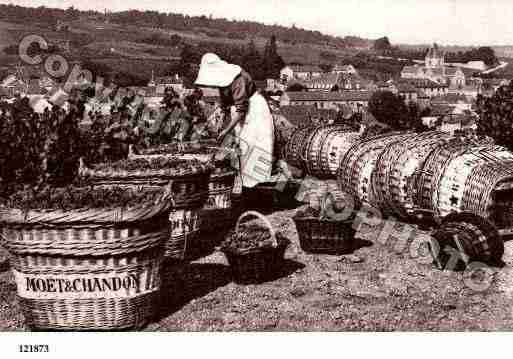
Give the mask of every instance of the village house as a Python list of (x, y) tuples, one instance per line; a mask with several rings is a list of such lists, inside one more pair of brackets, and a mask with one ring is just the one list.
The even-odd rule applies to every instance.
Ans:
[(142, 96), (144, 100), (144, 104), (150, 107), (155, 108), (160, 107), (164, 95), (157, 93), (157, 87), (153, 86), (148, 86), (146, 87), (130, 87), (129, 90), (133, 91), (137, 96)]
[(422, 91), (423, 93), (431, 98), (437, 96), (444, 95), (448, 93), (448, 85), (438, 83), (429, 79), (400, 79), (399, 83), (406, 83), (411, 85), (415, 87), (418, 91)]
[(152, 73), (152, 78), (148, 84), (148, 87), (156, 87), (156, 94), (164, 94), (166, 88), (171, 87), (176, 93), (181, 94), (184, 90), (184, 85), (183, 81), (177, 73), (175, 76), (170, 76), (158, 77), (154, 79)]
[(276, 92), (281, 91), (281, 92), (285, 91), (286, 86), (278, 80), (274, 79), (266, 79), (267, 84), (266, 86), (266, 90), (270, 92)]
[(285, 92), (280, 99), (280, 106), (302, 106), (309, 105), (321, 109), (337, 109), (344, 105), (349, 107), (356, 112), (360, 112), (368, 106), (372, 93), (368, 91), (351, 91), (329, 92), (319, 91), (317, 92)]
[(431, 99), (432, 106), (443, 105), (448, 105), (453, 106), (457, 109), (461, 111), (468, 110), (472, 110), (472, 102), (468, 100), (466, 96), (461, 94), (449, 93), (443, 96), (438, 96)]
[(309, 126), (313, 124), (328, 123), (332, 123), (336, 121), (338, 115), (338, 111), (334, 109), (319, 109), (314, 106), (310, 105), (302, 105), (300, 106), (280, 106), (279, 110), (279, 114), (283, 115), (289, 122), (297, 127), (302, 127)]
[(423, 124), (429, 128), (453, 134), (457, 131), (476, 130), (477, 128), (477, 122), (478, 116), (471, 110), (462, 108), (455, 105), (450, 105), (446, 103), (439, 103), (435, 102), (431, 107), (429, 115), (423, 117), (422, 120)]
[(308, 80), (320, 76), (324, 71), (317, 66), (313, 65), (286, 65), (280, 72), (280, 79), (283, 83), (287, 83), (292, 80)]
[(301, 84), (309, 91), (336, 91), (351, 90), (366, 91), (370, 90), (373, 85), (372, 81), (363, 79), (359, 75), (339, 73), (328, 73), (306, 81), (302, 81)]
[(416, 64), (412, 66), (405, 66), (401, 72), (401, 78), (406, 79), (427, 79), (447, 86), (451, 88), (459, 88), (465, 85), (466, 79), (465, 73), (458, 67), (447, 66), (445, 62), (445, 56), (435, 43), (429, 50), (425, 58), (425, 64), (423, 67)]
[(451, 94), (456, 94), (465, 96), (469, 101), (476, 99), (479, 94), (482, 94), (482, 85), (471, 84), (467, 84), (457, 89), (449, 89), (448, 93)]
[(391, 80), (387, 82), (378, 82), (376, 85), (376, 91), (389, 91), (402, 98), (407, 104), (412, 103), (419, 103), (420, 99), (427, 97), (427, 101), (430, 98), (425, 95), (422, 90), (418, 89), (411, 83), (402, 81), (397, 83)]
[(333, 66), (332, 73), (340, 74), (355, 75), (357, 74), (357, 72), (356, 68), (352, 65), (341, 65), (337, 64)]
[(417, 103), (419, 90), (409, 83), (398, 83), (395, 87), (398, 95), (403, 99), (406, 104), (415, 103)]

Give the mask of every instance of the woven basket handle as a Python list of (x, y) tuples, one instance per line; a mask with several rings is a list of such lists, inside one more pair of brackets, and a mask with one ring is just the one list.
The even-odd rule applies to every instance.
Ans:
[(270, 232), (272, 241), (275, 248), (279, 246), (278, 245), (276, 237), (276, 233), (272, 225), (269, 220), (265, 216), (258, 212), (254, 211), (247, 211), (242, 214), (238, 219), (236, 224), (235, 231), (236, 233), (239, 232), (240, 226), (242, 219), (251, 216), (257, 217), (265, 223)]
[(87, 166), (85, 165), (83, 157), (80, 157), (79, 160), (79, 166), (78, 173), (80, 176), (84, 176), (87, 172)]

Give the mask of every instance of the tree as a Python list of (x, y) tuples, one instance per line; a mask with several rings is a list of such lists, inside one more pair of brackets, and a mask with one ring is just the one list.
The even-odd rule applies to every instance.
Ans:
[(183, 47), (181, 52), (180, 59), (178, 66), (179, 74), (184, 78), (187, 85), (194, 81), (197, 74), (197, 66), (201, 60), (201, 56), (196, 48), (186, 43)]
[(369, 102), (369, 110), (376, 120), (396, 130), (416, 129), (418, 126), (417, 114), (413, 115), (412, 112), (415, 112), (406, 105), (402, 98), (389, 91), (378, 91), (373, 94)]
[(493, 49), (489, 47), (481, 47), (477, 49), (476, 54), (477, 52), (477, 57), (481, 60), (488, 66), (492, 66), (497, 64), (498, 62), (495, 53)]
[(479, 96), (477, 100), (478, 112), (480, 119), (478, 122), (477, 130), (478, 134), (491, 137), (495, 140), (497, 144), (501, 145), (513, 150), (513, 88), (511, 82), (509, 85), (499, 88), (491, 98), (487, 98)]
[(387, 36), (375, 40), (374, 45), (374, 50), (380, 52), (385, 53), (391, 50), (392, 48), (391, 44)]
[(242, 59), (244, 69), (250, 73), (253, 79), (260, 80), (265, 78), (261, 64), (262, 64), (262, 59), (260, 54), (253, 40), (251, 40), (248, 44), (245, 52)]
[(278, 53), (277, 47), (276, 36), (272, 35), (265, 47), (264, 54), (262, 61), (262, 66), (265, 78), (278, 78), (280, 71), (285, 65), (284, 61)]

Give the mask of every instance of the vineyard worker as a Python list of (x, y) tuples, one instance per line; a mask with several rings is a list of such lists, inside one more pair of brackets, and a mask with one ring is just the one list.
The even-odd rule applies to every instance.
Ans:
[[(274, 140), (273, 119), (268, 104), (262, 95), (257, 92), (257, 88), (250, 75), (238, 65), (230, 64), (219, 58), (216, 54), (207, 53), (202, 58), (198, 76), (195, 82), (197, 86), (203, 87), (218, 88), (220, 93), (221, 105), (227, 124), (218, 136), (218, 142), (225, 144), (234, 143), (239, 151), (238, 159), (234, 165), (239, 171), (239, 186), (250, 188), (260, 183), (270, 182), (272, 165)], [(236, 110), (231, 112), (232, 105)]]

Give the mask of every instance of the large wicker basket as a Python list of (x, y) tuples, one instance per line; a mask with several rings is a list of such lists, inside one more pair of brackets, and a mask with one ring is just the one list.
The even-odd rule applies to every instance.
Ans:
[(201, 229), (202, 213), (201, 207), (187, 208), (179, 208), (173, 207), (169, 215), (169, 220), (171, 228), (170, 235), (165, 245), (165, 258), (180, 261), (187, 259), (187, 253), (190, 248), (195, 245), (199, 239), (199, 234)]
[(284, 254), (290, 242), (287, 240), (278, 241), (274, 230), (271, 224), (267, 218), (258, 212), (252, 211), (247, 211), (238, 218), (235, 229), (235, 233), (239, 232), (242, 219), (251, 216), (257, 217), (265, 223), (269, 230), (274, 244), (272, 247), (253, 248), (244, 250), (238, 250), (230, 248), (221, 248), (227, 259), (231, 268), (234, 280), (237, 283), (244, 284), (261, 283), (273, 277), (280, 269), (284, 261)]
[(205, 232), (211, 232), (233, 226), (235, 224), (236, 216), (233, 211), (232, 196), (236, 173), (232, 170), (226, 170), (219, 173), (213, 173), (210, 177), (208, 198), (201, 212), (202, 221), (202, 230)]
[(31, 328), (41, 330), (117, 330), (143, 327), (154, 316), (160, 288), (160, 268), (163, 251), (162, 247), (169, 235), (167, 216), (170, 202), (163, 200), (152, 204), (144, 203), (131, 208), (58, 210), (30, 210), (26, 213), (16, 209), (1, 209), (0, 214), (3, 244), (12, 255), (11, 265), (16, 280), (19, 300), (27, 325)]
[(208, 165), (202, 166), (186, 171), (176, 172), (171, 169), (118, 171), (116, 170), (97, 170), (93, 168), (88, 168), (81, 159), (80, 164), (79, 174), (82, 178), (95, 185), (132, 186), (164, 186), (169, 184), (173, 195), (174, 202), (177, 207), (187, 207), (202, 206), (207, 199), (209, 178), (213, 168)]

